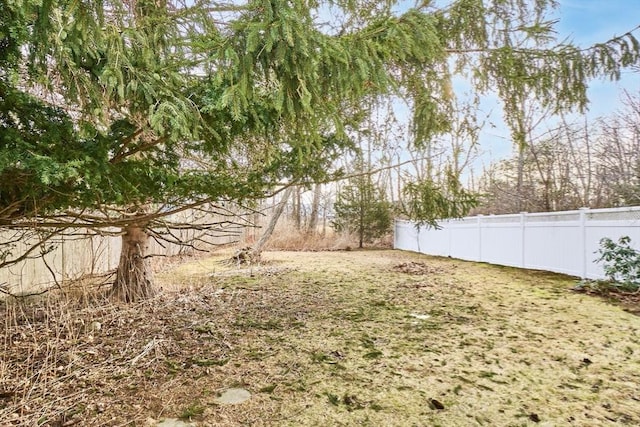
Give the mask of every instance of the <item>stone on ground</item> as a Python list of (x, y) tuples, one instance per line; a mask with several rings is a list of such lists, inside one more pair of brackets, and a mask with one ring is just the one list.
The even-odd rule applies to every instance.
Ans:
[(238, 388), (233, 388), (227, 390), (219, 396), (216, 400), (217, 403), (230, 404), (237, 404), (242, 403), (249, 399), (251, 396), (250, 392), (244, 389)]
[(156, 426), (158, 427), (192, 427), (195, 425), (178, 419), (174, 419), (173, 418), (169, 419), (165, 419)]

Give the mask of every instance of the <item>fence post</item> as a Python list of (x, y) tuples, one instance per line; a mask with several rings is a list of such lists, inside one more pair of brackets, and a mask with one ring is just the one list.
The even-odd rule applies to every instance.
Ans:
[[(60, 236), (60, 241), (61, 261), (61, 265), (60, 272), (62, 277), (60, 283), (64, 283), (66, 276), (66, 241), (64, 234)], [(55, 272), (53, 278), (54, 282), (56, 281)]]
[(587, 268), (588, 262), (587, 253), (586, 230), (586, 222), (588, 207), (583, 207), (579, 209), (579, 216), (580, 238), (580, 247), (582, 255), (581, 275), (581, 279), (586, 279), (587, 275)]
[(526, 269), (526, 244), (525, 240), (526, 230), (526, 220), (527, 212), (520, 212), (520, 226), (521, 248), (521, 267)]
[(483, 214), (482, 216), (481, 214), (477, 216), (477, 222), (478, 242), (478, 261), (482, 263), (482, 220)]
[(394, 239), (393, 248), (396, 249), (397, 249), (398, 230), (398, 222), (397, 218), (394, 218)]

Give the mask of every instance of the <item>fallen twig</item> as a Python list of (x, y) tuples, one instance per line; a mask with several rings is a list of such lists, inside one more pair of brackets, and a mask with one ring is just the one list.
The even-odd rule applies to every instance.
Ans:
[(164, 340), (158, 340), (154, 337), (149, 343), (147, 343), (143, 350), (140, 354), (133, 358), (131, 362), (131, 366), (135, 366), (135, 365), (138, 361), (139, 360), (145, 356), (152, 350), (161, 342)]

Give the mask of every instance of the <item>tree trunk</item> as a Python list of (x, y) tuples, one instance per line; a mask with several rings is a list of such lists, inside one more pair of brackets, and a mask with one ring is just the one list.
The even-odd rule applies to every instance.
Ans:
[(294, 207), (293, 217), (294, 219), (296, 230), (300, 231), (302, 222), (301, 213), (302, 208), (301, 207), (301, 192), (300, 187), (296, 187), (296, 192), (293, 205)]
[(114, 285), (111, 291), (111, 295), (120, 300), (128, 302), (133, 302), (149, 298), (155, 295), (156, 291), (153, 284), (153, 279), (149, 264), (146, 255), (149, 243), (149, 237), (146, 230), (142, 227), (138, 226), (129, 226), (124, 229), (125, 233), (122, 237), (122, 246), (121, 255)]
[(281, 201), (276, 206), (268, 225), (257, 242), (251, 247), (247, 246), (239, 249), (229, 261), (238, 265), (247, 264), (260, 263), (261, 251), (273, 233), (279, 219), (282, 214), (294, 187), (288, 187), (283, 194)]
[(267, 227), (264, 231), (259, 240), (251, 249), (253, 256), (259, 257), (263, 247), (271, 236), (292, 192), (293, 187), (288, 187), (285, 191), (280, 202), (275, 208), (269, 223)]
[(516, 208), (518, 212), (522, 212), (524, 209), (523, 180), (524, 170), (524, 162), (525, 154), (523, 145), (519, 145), (518, 150), (517, 178), (517, 193)]
[(365, 205), (364, 207), (365, 202), (364, 193), (363, 189), (361, 189), (360, 194), (359, 218), (358, 234), (359, 236), (359, 248), (361, 249), (363, 248), (364, 238), (365, 224), (364, 226)]
[(315, 184), (312, 203), (312, 207), (309, 220), (307, 232), (310, 235), (317, 235), (317, 226), (318, 222), (319, 210), (321, 191), (321, 184), (317, 183), (319, 184)]

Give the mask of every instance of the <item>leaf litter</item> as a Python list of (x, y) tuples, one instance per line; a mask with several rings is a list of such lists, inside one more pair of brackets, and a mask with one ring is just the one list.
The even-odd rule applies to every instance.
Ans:
[[(84, 426), (157, 425), (162, 419), (178, 419), (196, 426), (441, 425), (640, 425), (640, 319), (604, 301), (570, 291), (574, 280), (563, 276), (432, 257), (397, 251), (353, 251), (345, 252), (265, 252), (270, 264), (246, 272), (219, 265), (227, 253), (178, 266), (157, 275), (164, 292), (152, 300), (134, 305), (58, 296), (2, 304), (4, 327), (0, 369), (0, 425)], [(218, 400), (230, 389), (243, 389), (244, 402), (227, 405)]]

